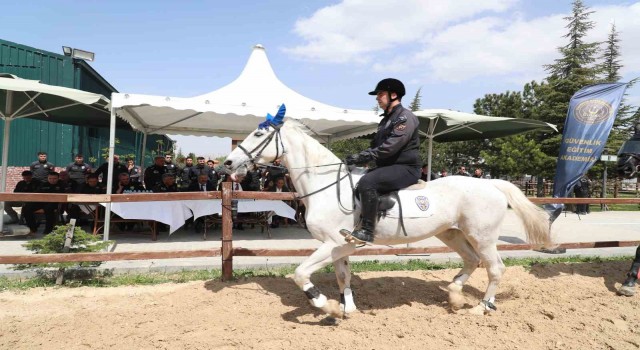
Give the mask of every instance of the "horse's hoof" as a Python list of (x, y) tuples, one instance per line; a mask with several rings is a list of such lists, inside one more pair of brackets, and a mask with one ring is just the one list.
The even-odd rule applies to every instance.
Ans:
[(352, 304), (348, 306), (347, 306), (344, 304), (340, 304), (340, 309), (345, 315), (351, 313), (355, 312), (357, 309), (358, 308), (354, 305), (356, 304)]
[(455, 283), (450, 283), (447, 288), (449, 293), (449, 303), (451, 307), (454, 311), (462, 308), (466, 303), (466, 299), (462, 292), (462, 286)]
[(324, 307), (322, 307), (322, 310), (327, 314), (332, 317), (339, 318), (343, 318), (344, 313), (343, 312), (340, 307), (340, 305), (338, 301), (334, 300), (328, 300)]
[(632, 287), (623, 285), (618, 289), (617, 294), (624, 296), (628, 296), (629, 297), (635, 295), (636, 291), (635, 286)]

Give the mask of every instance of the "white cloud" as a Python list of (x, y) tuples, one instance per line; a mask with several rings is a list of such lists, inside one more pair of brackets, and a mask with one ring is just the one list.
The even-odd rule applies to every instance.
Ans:
[[(556, 48), (566, 43), (564, 14), (551, 14), (543, 17), (524, 19), (515, 10), (516, 1), (510, 0), (498, 1), (413, 1), (388, 2), (345, 0), (339, 4), (321, 9), (310, 17), (297, 21), (294, 32), (304, 39), (306, 43), (286, 50), (300, 58), (315, 61), (337, 63), (356, 63), (369, 65), (377, 72), (407, 72), (420, 75), (431, 81), (458, 82), (480, 77), (520, 82), (543, 78), (544, 72), (543, 65), (552, 63), (559, 55)], [(640, 71), (640, 20), (640, 2), (629, 5), (593, 6), (594, 13), (590, 18), (598, 24), (590, 33), (588, 40), (604, 41), (609, 31), (609, 25), (613, 20), (621, 34), (621, 50), (625, 73)]]
[(341, 63), (350, 62), (367, 62), (372, 59), (372, 53), (404, 44), (418, 42), (429, 33), (440, 29), (452, 23), (486, 12), (502, 12), (512, 6), (517, 0), (493, 0), (475, 1), (471, 0), (446, 2), (435, 0), (411, 0), (395, 1), (345, 0), (338, 4), (320, 9), (310, 17), (298, 20), (295, 25), (294, 33), (306, 40), (304, 44), (286, 49), (285, 51), (305, 59), (316, 61)]

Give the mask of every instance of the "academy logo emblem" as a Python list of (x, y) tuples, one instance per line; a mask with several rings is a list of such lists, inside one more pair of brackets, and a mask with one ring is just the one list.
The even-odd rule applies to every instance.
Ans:
[(429, 202), (426, 196), (418, 196), (415, 198), (415, 202), (418, 207), (421, 211), (427, 211), (429, 207)]
[(576, 107), (574, 111), (575, 118), (580, 122), (586, 124), (594, 124), (601, 123), (605, 121), (612, 116), (613, 109), (610, 103), (602, 100), (593, 99), (581, 102)]

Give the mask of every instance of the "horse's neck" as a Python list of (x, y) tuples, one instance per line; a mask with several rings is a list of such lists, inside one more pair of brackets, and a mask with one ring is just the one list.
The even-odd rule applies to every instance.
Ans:
[[(283, 159), (284, 165), (289, 169), (289, 173), (296, 190), (301, 197), (318, 190), (334, 182), (338, 179), (338, 172), (340, 160), (331, 152), (310, 136), (295, 127), (284, 128), (283, 141), (286, 153)], [(337, 201), (336, 188), (335, 187), (319, 192), (304, 199), (306, 205), (308, 206), (313, 202), (318, 202), (328, 204), (326, 201)], [(349, 182), (343, 180), (341, 189), (343, 193), (351, 195), (351, 190), (348, 185)], [(343, 166), (340, 174), (340, 178), (346, 174), (346, 168)]]

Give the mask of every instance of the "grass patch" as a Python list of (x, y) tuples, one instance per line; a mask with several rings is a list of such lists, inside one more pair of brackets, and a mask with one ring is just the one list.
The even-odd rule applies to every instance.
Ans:
[[(169, 273), (142, 273), (113, 275), (110, 271), (103, 271), (85, 270), (75, 271), (71, 270), (65, 278), (66, 282), (63, 287), (111, 287), (141, 285), (153, 285), (167, 283), (183, 283), (193, 281), (217, 280), (221, 279), (221, 270), (187, 270)], [(353, 273), (376, 271), (409, 271), (455, 269), (462, 267), (461, 263), (457, 262), (443, 263), (436, 263), (426, 260), (412, 260), (396, 262), (380, 262), (376, 260), (371, 261), (351, 262), (351, 269)], [(632, 261), (632, 256), (600, 257), (570, 256), (568, 257), (540, 258), (505, 258), (504, 262), (506, 266), (522, 266), (528, 269), (534, 266), (557, 264), (590, 263), (601, 263), (615, 261)], [(55, 287), (55, 275), (50, 271), (39, 271), (36, 277), (18, 279), (14, 278), (0, 277), (0, 291), (17, 291), (40, 287)], [(234, 269), (234, 279), (239, 280), (253, 278), (283, 278), (294, 273), (296, 265), (269, 268), (247, 269)], [(333, 266), (328, 266), (320, 270), (320, 273), (334, 273)]]

